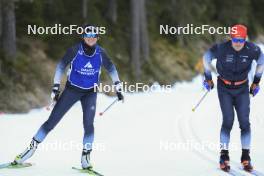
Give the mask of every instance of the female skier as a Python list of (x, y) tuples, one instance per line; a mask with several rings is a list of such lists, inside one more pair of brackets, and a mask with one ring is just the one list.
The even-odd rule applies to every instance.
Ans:
[[(89, 30), (82, 35), (82, 41), (69, 48), (57, 66), (54, 78), (54, 84), (52, 90), (51, 97), (56, 103), (47, 121), (44, 122), (35, 135), (32, 140), (29, 147), (22, 153), (16, 157), (12, 164), (14, 165), (21, 164), (32, 156), (35, 152), (39, 143), (43, 142), (46, 137), (52, 129), (56, 126), (66, 113), (79, 99), (81, 102), (83, 113), (83, 125), (84, 129), (83, 144), (83, 149), (81, 159), (82, 168), (87, 169), (91, 168), (90, 155), (94, 138), (94, 120), (96, 108), (96, 101), (97, 97), (96, 86), (99, 82), (101, 67), (102, 65), (107, 70), (115, 86), (118, 100), (123, 100), (124, 98), (121, 92), (121, 85), (116, 67), (111, 61), (103, 48), (97, 44), (98, 39), (98, 34), (94, 32), (96, 27), (87, 24), (84, 29)], [(67, 82), (64, 90), (60, 97), (60, 82), (67, 65), (70, 65), (68, 72)]]

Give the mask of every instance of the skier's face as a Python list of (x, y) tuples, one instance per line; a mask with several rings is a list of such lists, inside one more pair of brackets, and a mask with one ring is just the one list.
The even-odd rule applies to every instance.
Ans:
[(98, 38), (96, 37), (84, 37), (84, 39), (85, 43), (89, 46), (94, 46), (97, 42)]
[(232, 38), (232, 47), (237, 51), (239, 51), (244, 47), (246, 39), (244, 38)]

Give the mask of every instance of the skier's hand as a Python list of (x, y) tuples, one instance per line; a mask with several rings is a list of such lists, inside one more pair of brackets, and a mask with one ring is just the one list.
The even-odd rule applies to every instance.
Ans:
[(59, 99), (60, 91), (60, 84), (54, 84), (52, 90), (51, 96), (51, 100), (56, 101)]
[(259, 84), (253, 83), (252, 83), (250, 87), (250, 94), (254, 95), (253, 96), (253, 97), (258, 93), (260, 89)]
[(204, 88), (208, 91), (212, 90), (214, 88), (214, 84), (213, 80), (204, 80), (203, 85)]
[(116, 83), (115, 81), (115, 86), (116, 94), (118, 98), (119, 101), (124, 101), (124, 97), (122, 93), (122, 83), (118, 81)]
[(122, 101), (120, 100), (124, 101), (124, 97), (121, 92), (116, 92), (117, 96), (119, 101)]

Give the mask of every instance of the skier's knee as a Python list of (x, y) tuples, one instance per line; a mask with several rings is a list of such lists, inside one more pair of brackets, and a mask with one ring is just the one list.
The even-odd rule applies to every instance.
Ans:
[(222, 129), (227, 132), (230, 132), (232, 130), (233, 124), (234, 123), (223, 123), (222, 125)]
[(83, 126), (85, 131), (91, 129), (95, 128), (94, 127), (94, 119), (90, 117), (86, 117), (85, 119), (84, 117)]
[(250, 123), (248, 122), (242, 122), (244, 123), (240, 123), (240, 126), (241, 132), (246, 132), (250, 131)]

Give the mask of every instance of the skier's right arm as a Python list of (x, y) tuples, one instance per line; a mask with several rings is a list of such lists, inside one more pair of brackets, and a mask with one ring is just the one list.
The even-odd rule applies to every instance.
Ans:
[(76, 55), (78, 51), (78, 46), (76, 45), (68, 49), (64, 56), (62, 58), (57, 65), (56, 68), (54, 79), (54, 84), (60, 84), (62, 77), (65, 72), (66, 68)]
[(64, 73), (65, 73), (66, 68), (76, 55), (78, 51), (78, 46), (76, 45), (70, 48), (69, 48), (65, 54), (59, 62), (56, 67), (54, 79), (54, 84), (52, 89), (51, 98), (53, 100), (57, 101), (60, 93), (60, 83)]
[(206, 51), (204, 55), (203, 56), (204, 73), (205, 79), (203, 83), (204, 87), (209, 91), (214, 88), (214, 84), (212, 78), (212, 71), (211, 67), (212, 68), (211, 64), (212, 60), (216, 58), (215, 55), (216, 50), (217, 52), (217, 45), (214, 45), (213, 47)]
[(212, 68), (211, 64), (212, 60), (216, 58), (215, 55), (217, 54), (215, 54), (217, 51), (217, 45), (214, 45), (213, 47), (206, 51), (204, 55), (203, 56), (204, 73), (205, 79), (208, 80), (212, 80), (212, 76), (211, 71), (212, 73)]

